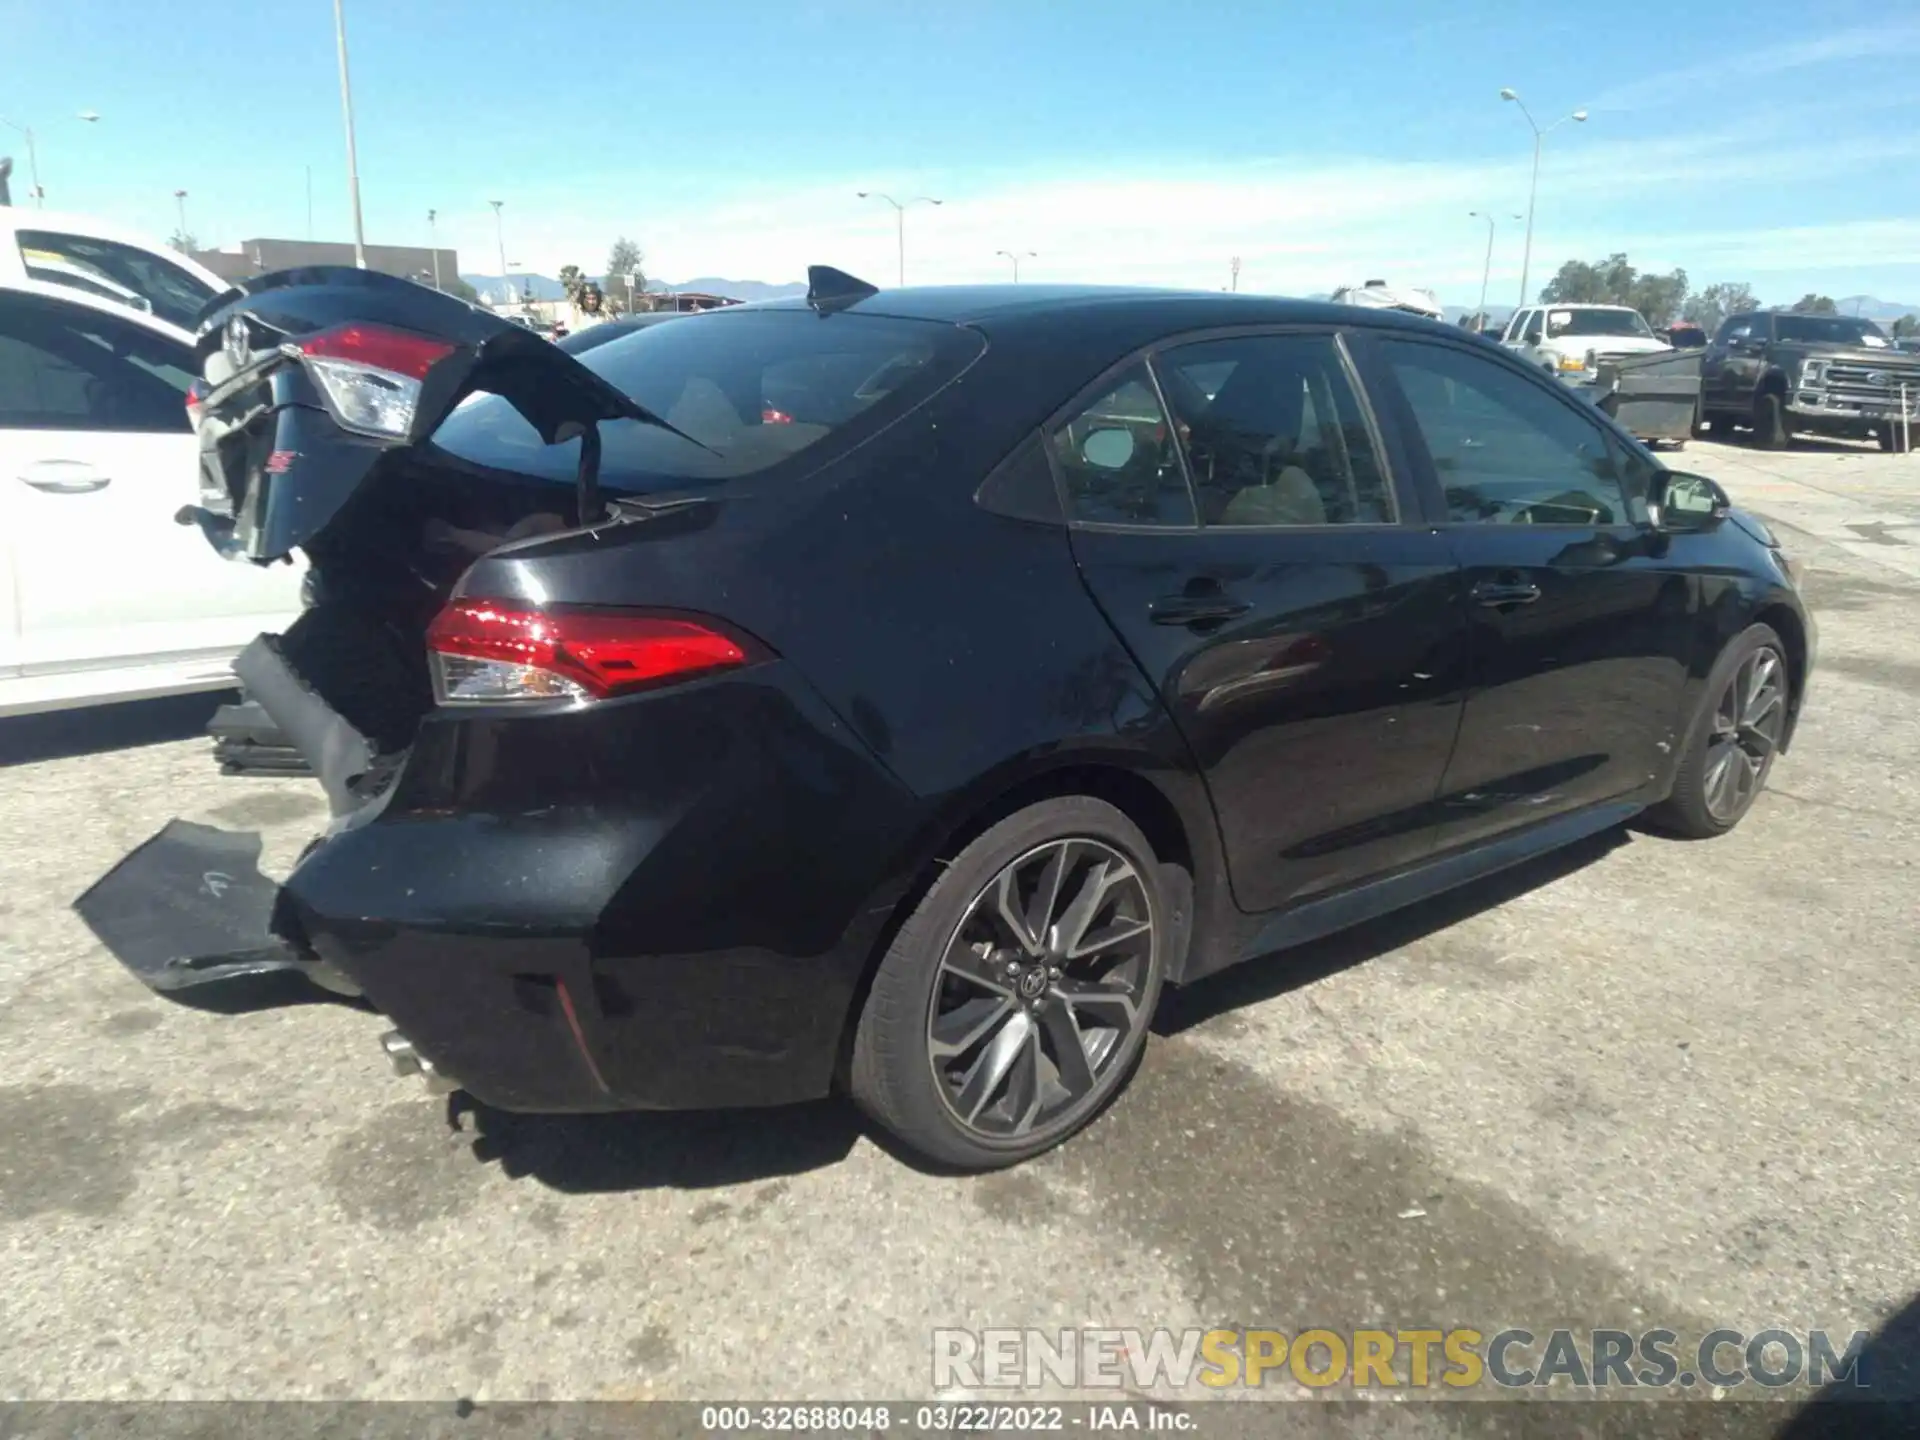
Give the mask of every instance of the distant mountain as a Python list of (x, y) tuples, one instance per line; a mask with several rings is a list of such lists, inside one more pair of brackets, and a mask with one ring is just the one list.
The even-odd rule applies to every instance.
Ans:
[(647, 289), (659, 293), (684, 292), (719, 295), (743, 301), (779, 299), (805, 295), (808, 287), (802, 282), (770, 283), (753, 280), (735, 280), (706, 276), (678, 282), (650, 280)]
[(1835, 300), (1837, 311), (1843, 315), (1857, 315), (1880, 322), (1890, 322), (1908, 314), (1920, 314), (1920, 304), (1883, 301), (1871, 296), (1850, 296)]

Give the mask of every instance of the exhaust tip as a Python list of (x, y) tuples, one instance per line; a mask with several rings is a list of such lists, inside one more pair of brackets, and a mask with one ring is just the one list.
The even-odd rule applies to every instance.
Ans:
[(391, 1030), (382, 1036), (381, 1045), (396, 1075), (402, 1077), (421, 1076), (425, 1081), (430, 1094), (450, 1094), (460, 1088), (457, 1082), (437, 1071), (433, 1064), (418, 1052), (411, 1041), (398, 1030)]
[(399, 1030), (391, 1030), (381, 1037), (381, 1045), (396, 1075), (404, 1077), (422, 1073), (424, 1063), (411, 1042)]

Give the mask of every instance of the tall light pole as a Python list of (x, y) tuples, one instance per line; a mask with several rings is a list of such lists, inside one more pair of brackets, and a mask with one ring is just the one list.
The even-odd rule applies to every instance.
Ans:
[(883, 192), (856, 192), (859, 198), (876, 198), (884, 201), (894, 208), (896, 216), (898, 254), (898, 284), (904, 287), (904, 213), (907, 206), (920, 203), (926, 203), (937, 206), (943, 204), (941, 200), (923, 196), (914, 197), (903, 203)]
[(493, 199), (488, 202), (493, 209), (496, 217), (496, 230), (501, 276), (507, 290), (507, 302), (512, 303), (512, 288), (505, 256), (502, 214), (503, 200)]
[(176, 189), (173, 193), (177, 204), (179, 233), (183, 240), (189, 234), (186, 215), (185, 203), (188, 193), (185, 189)]
[(1534, 149), (1528, 208), (1526, 216), (1526, 239), (1523, 254), (1523, 270), (1519, 303), (1522, 308), (1527, 304), (1531, 244), (1542, 143), (1544, 136), (1568, 121), (1585, 122), (1589, 113), (1583, 109), (1576, 110), (1542, 129), (1533, 118), (1516, 91), (1509, 87), (1500, 90), (1500, 99), (1516, 103), (1534, 134)]
[(347, 45), (342, 0), (334, 0), (337, 48), (346, 139), (356, 267), (367, 269), (364, 239), (354, 124), (351, 100)]
[(437, 209), (428, 209), (427, 218), (429, 226), (433, 284), (436, 290), (441, 289), (441, 281), (437, 245)]
[[(1470, 218), (1481, 218), (1488, 226), (1488, 237), (1479, 304), (1476, 317), (1480, 325), (1484, 326), (1487, 321), (1486, 298), (1490, 275), (1491, 257), (1494, 243), (1495, 221), (1492, 215), (1482, 212), (1469, 212)], [(1511, 217), (1516, 220), (1524, 218), (1516, 214)]]
[(1022, 252), (1013, 252), (1005, 249), (996, 251), (996, 256), (1007, 258), (1012, 262), (1013, 283), (1018, 284), (1021, 258), (1037, 258), (1037, 253), (1032, 251)]
[[(44, 209), (44, 191), (38, 171), (35, 133), (31, 127), (0, 116), (0, 123), (22, 135), (26, 142), (32, 193), (36, 206)], [(97, 112), (86, 110), (78, 113), (76, 118), (89, 123), (97, 122), (100, 117)]]

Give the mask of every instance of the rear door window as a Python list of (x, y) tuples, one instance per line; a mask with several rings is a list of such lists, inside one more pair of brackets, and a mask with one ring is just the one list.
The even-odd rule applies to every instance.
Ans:
[(28, 278), (66, 285), (116, 299), (182, 328), (191, 328), (207, 301), (216, 293), (213, 288), (178, 264), (142, 247), (50, 231), (20, 230), (16, 237)]
[(1153, 360), (1189, 457), (1193, 488), (1203, 525), (1254, 526), (1389, 523), (1395, 518), (1391, 495), (1367, 425), (1334, 338), (1324, 334), (1234, 336), (1174, 346)]
[(1070, 519), (1085, 524), (1187, 528), (1195, 526), (1195, 510), (1170, 421), (1145, 362), (1136, 362), (1103, 384), (1098, 394), (1049, 434), (1049, 447), (1061, 476)]
[[(958, 375), (985, 347), (978, 332), (939, 322), (850, 314), (823, 316), (796, 310), (724, 311), (642, 328), (580, 354), (576, 359), (674, 428), (623, 420), (602, 425), (602, 486), (613, 493), (631, 493), (749, 476), (858, 442), (914, 409)], [(577, 444), (546, 446), (517, 410), (495, 395), (457, 407), (434, 436), (434, 445), (460, 458), (541, 478), (573, 481)]]

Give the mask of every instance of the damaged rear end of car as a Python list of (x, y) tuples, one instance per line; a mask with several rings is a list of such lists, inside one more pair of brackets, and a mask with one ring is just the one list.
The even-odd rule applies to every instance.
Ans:
[[(917, 322), (859, 321), (832, 357), (864, 377), (837, 410), (818, 401), (823, 312), (696, 317), (601, 348), (591, 369), (538, 336), (413, 282), (329, 267), (264, 276), (211, 306), (199, 333), (204, 374), (191, 399), (201, 442), (201, 504), (180, 513), (229, 561), (271, 565), (300, 550), (311, 567), (307, 608), (285, 634), (260, 636), (235, 663), (238, 680), (325, 791), (332, 817), (282, 886), (233, 882), (245, 858), (216, 865), (251, 917), (192, 937), (158, 923), (133, 940), (128, 912), (177, 913), (199, 869), (193, 827), (162, 833), (77, 903), (106, 944), (155, 989), (181, 991), (240, 972), (286, 969), (368, 1002), (399, 1026), (384, 1042), (395, 1069), (508, 1109), (557, 1111), (773, 1103), (825, 1092), (871, 928), (829, 856), (840, 846), (887, 847), (900, 823), (900, 786), (779, 652), (777, 612), (734, 613), (716, 569), (779, 539), (774, 516), (796, 488), (953, 379), (978, 352), (977, 336)], [(657, 410), (598, 370), (616, 350), (664, 345), (647, 381), (665, 386)], [(832, 800), (833, 834), (802, 823)]]

